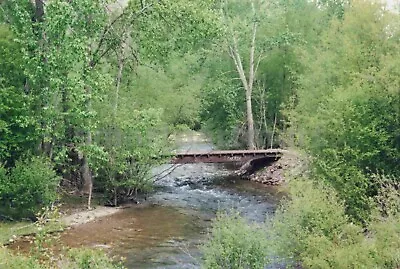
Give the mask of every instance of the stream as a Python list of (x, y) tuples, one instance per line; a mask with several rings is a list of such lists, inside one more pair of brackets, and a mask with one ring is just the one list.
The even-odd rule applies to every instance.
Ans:
[[(250, 221), (261, 222), (273, 214), (277, 204), (282, 196), (278, 188), (242, 180), (233, 175), (233, 168), (218, 164), (189, 164), (174, 166), (166, 164), (153, 170), (154, 175), (160, 174), (156, 183), (155, 191), (149, 195), (146, 202), (127, 208), (120, 212), (113, 215), (101, 218), (93, 222), (77, 226), (63, 233), (60, 239), (64, 246), (77, 247), (81, 246), (103, 248), (112, 254), (125, 257), (125, 265), (129, 268), (199, 268), (201, 256), (200, 249), (202, 243), (207, 237), (207, 231), (218, 210), (233, 210), (238, 211)], [(180, 150), (210, 151), (213, 146), (206, 141), (200, 139), (190, 140), (180, 143)]]

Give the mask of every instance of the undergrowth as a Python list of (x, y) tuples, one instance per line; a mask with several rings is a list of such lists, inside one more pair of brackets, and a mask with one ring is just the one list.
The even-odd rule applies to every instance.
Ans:
[(380, 175), (381, 183), (379, 194), (370, 202), (373, 209), (370, 222), (363, 226), (353, 223), (346, 213), (344, 202), (339, 199), (335, 190), (323, 184), (309, 180), (295, 180), (289, 183), (290, 199), (284, 200), (272, 219), (264, 223), (261, 230), (238, 215), (231, 216), (224, 214), (220, 214), (213, 223), (209, 240), (204, 247), (204, 268), (264, 268), (272, 263), (286, 264), (286, 268), (300, 264), (304, 268), (400, 268), (400, 200), (399, 185), (396, 180)]

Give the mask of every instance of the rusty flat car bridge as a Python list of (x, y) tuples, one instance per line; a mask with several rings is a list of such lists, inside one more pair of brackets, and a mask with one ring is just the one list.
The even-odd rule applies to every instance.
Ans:
[(264, 150), (220, 150), (205, 152), (186, 152), (171, 154), (172, 158), (170, 163), (182, 164), (189, 163), (220, 163), (241, 162), (245, 162), (256, 159), (275, 160), (279, 159), (283, 155), (284, 150), (278, 149), (268, 149)]

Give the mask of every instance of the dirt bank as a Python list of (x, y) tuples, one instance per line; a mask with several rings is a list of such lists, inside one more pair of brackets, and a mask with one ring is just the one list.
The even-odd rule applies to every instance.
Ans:
[(264, 168), (244, 178), (252, 181), (261, 183), (269, 185), (280, 185), (288, 181), (289, 179), (299, 177), (307, 173), (308, 164), (309, 162), (307, 157), (303, 154), (294, 150), (288, 150), (279, 160)]

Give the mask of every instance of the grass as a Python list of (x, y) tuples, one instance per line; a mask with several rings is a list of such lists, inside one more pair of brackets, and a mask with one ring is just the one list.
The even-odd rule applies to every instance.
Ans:
[[(22, 236), (36, 234), (38, 231), (39, 226), (35, 224), (37, 223), (26, 221), (15, 221), (11, 222), (0, 222), (0, 246), (5, 245), (12, 242), (17, 238)], [(63, 230), (65, 226), (61, 223), (51, 221), (44, 226), (45, 233), (50, 233), (59, 232)]]
[[(34, 222), (27, 220), (22, 221), (0, 221), (0, 247), (8, 244), (17, 238), (23, 236), (36, 234), (38, 231), (38, 225)], [(87, 205), (87, 197), (83, 197), (78, 195), (67, 195), (65, 194), (61, 196), (61, 204), (59, 208), (60, 211), (67, 215), (79, 211), (85, 210)], [(62, 231), (65, 227), (63, 224), (57, 221), (50, 221), (45, 224), (43, 228), (45, 232), (50, 233)], [(104, 197), (98, 195), (94, 195), (92, 202), (93, 206), (104, 204)], [(0, 208), (0, 212), (5, 211), (4, 209)], [(56, 220), (59, 216), (55, 218)]]
[(10, 242), (15, 238), (21, 236), (29, 234), (32, 234), (37, 232), (37, 227), (34, 222), (22, 221), (15, 221), (13, 222), (0, 222), (0, 245), (4, 245)]

